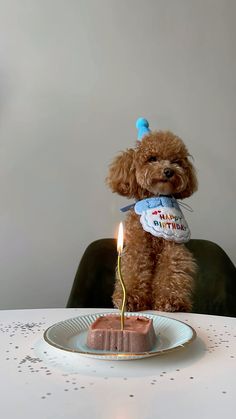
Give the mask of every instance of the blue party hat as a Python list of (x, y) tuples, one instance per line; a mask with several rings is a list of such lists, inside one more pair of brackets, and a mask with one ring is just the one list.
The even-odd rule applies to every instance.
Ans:
[(138, 131), (138, 140), (140, 140), (141, 141), (144, 136), (151, 132), (150, 128), (149, 130), (149, 125), (148, 121), (144, 118), (139, 118), (136, 122), (136, 127)]

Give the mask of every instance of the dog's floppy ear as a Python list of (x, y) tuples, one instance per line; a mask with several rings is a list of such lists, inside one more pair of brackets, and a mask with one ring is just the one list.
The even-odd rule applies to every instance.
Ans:
[(187, 184), (185, 189), (181, 192), (177, 194), (176, 198), (179, 199), (183, 199), (191, 196), (198, 188), (198, 183), (195, 169), (187, 157), (186, 162), (186, 166), (184, 167), (187, 177)]
[(135, 150), (133, 149), (128, 149), (125, 151), (121, 153), (123, 154), (118, 155), (111, 164), (108, 175), (106, 179), (106, 182), (113, 192), (116, 192), (123, 196), (131, 198), (135, 196), (138, 186), (136, 179), (135, 170), (134, 160)]

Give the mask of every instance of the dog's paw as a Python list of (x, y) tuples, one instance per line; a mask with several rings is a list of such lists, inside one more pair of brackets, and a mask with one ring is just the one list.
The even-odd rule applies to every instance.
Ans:
[(135, 312), (142, 311), (150, 309), (150, 307), (147, 302), (141, 300), (141, 302), (139, 299), (135, 299), (131, 297), (127, 299), (126, 310), (127, 311), (131, 312)]
[[(136, 312), (150, 309), (150, 305), (146, 302), (137, 298), (131, 296), (127, 296), (126, 304), (125, 307), (125, 311), (132, 312)], [(121, 309), (122, 305), (122, 298), (116, 297), (117, 298), (113, 298), (113, 303), (116, 308)]]
[(159, 311), (170, 312), (191, 312), (192, 308), (192, 304), (190, 300), (186, 300), (173, 298), (173, 299), (159, 301), (155, 301), (153, 304), (152, 309)]

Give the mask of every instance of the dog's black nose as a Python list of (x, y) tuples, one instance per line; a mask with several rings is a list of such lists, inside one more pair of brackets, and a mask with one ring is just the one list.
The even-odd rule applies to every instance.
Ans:
[(174, 170), (173, 170), (169, 168), (165, 168), (164, 171), (164, 173), (165, 177), (170, 178), (174, 175)]

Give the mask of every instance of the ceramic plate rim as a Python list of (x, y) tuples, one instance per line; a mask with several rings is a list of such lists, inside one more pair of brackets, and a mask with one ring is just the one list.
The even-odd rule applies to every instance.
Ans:
[[(140, 315), (145, 316), (151, 319), (157, 318), (164, 318), (174, 322), (182, 324), (192, 331), (192, 336), (184, 342), (175, 346), (171, 348), (164, 349), (152, 351), (142, 352), (132, 353), (134, 352), (114, 352), (106, 351), (100, 352), (91, 350), (86, 351), (79, 349), (72, 349), (59, 344), (53, 341), (48, 337), (48, 333), (52, 328), (76, 319), (84, 318), (88, 318), (88, 321), (90, 316), (96, 316), (96, 318), (93, 318), (90, 324), (97, 318), (106, 315), (116, 315), (120, 312), (98, 312), (84, 315), (80, 315), (64, 320), (57, 322), (50, 326), (46, 329), (43, 335), (44, 340), (50, 345), (64, 351), (77, 354), (91, 357), (95, 358), (114, 359), (135, 359), (147, 357), (157, 356), (172, 352), (181, 348), (184, 348), (195, 340), (197, 336), (195, 329), (191, 326), (184, 322), (168, 316), (156, 314), (152, 314), (144, 312), (128, 312), (124, 314), (127, 316)], [(88, 330), (88, 328), (84, 328), (83, 330)], [(156, 337), (157, 335), (156, 331), (155, 329)]]

